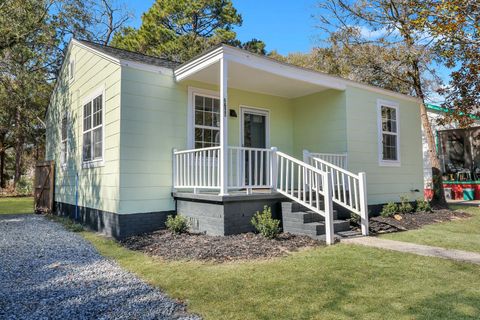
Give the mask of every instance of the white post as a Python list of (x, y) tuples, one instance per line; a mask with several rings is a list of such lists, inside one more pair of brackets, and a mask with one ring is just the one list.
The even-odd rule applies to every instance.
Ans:
[(359, 191), (360, 201), (361, 221), (361, 225), (362, 235), (367, 236), (368, 236), (369, 232), (369, 224), (367, 195), (366, 174), (365, 172), (361, 172), (360, 174), (359, 172)]
[(227, 112), (228, 98), (228, 65), (224, 58), (221, 58), (219, 64), (220, 62), (220, 195), (227, 195), (228, 193), (227, 185), (228, 179), (227, 171), (228, 161), (228, 116)]
[(306, 164), (310, 164), (309, 160), (310, 156), (310, 152), (308, 150), (304, 149), (303, 152), (303, 162), (308, 163)]
[(324, 191), (324, 198), (325, 208), (324, 207), (325, 214), (325, 232), (327, 246), (328, 245), (334, 244), (334, 228), (333, 213), (332, 190), (331, 173), (325, 171), (322, 175)]
[(270, 168), (271, 172), (270, 173), (270, 177), (271, 187), (272, 191), (276, 191), (277, 187), (278, 169), (278, 158), (277, 153), (278, 149), (275, 147), (271, 147), (271, 163)]
[(178, 170), (176, 162), (176, 157), (175, 153), (177, 152), (177, 149), (174, 148), (172, 151), (172, 190), (174, 191), (176, 190), (175, 187), (178, 183), (177, 178), (177, 170)]

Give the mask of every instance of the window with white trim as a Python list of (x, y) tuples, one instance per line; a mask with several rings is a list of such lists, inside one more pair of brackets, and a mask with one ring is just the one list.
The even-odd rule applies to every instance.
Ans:
[(67, 161), (68, 151), (68, 119), (67, 114), (65, 114), (62, 119), (61, 126), (61, 164), (62, 166), (66, 165)]
[(381, 145), (380, 147), (381, 151), (381, 155), (380, 160), (385, 163), (399, 163), (399, 139), (398, 116), (398, 108), (394, 106), (387, 105), (382, 102), (379, 106), (380, 126), (380, 139)]
[(206, 95), (194, 94), (193, 98), (194, 100), (194, 144), (195, 148), (202, 148), (218, 146), (220, 142), (220, 101), (218, 98)]
[(86, 162), (101, 160), (103, 159), (103, 94), (101, 94), (86, 103), (83, 107), (83, 161)]

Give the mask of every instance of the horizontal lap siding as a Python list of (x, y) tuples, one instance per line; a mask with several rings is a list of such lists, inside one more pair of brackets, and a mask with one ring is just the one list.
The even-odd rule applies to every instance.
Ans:
[(163, 73), (144, 71), (127, 67), (123, 67), (122, 73), (121, 147), (120, 152), (121, 157), (120, 172), (120, 193), (121, 199), (119, 212), (123, 214), (174, 210), (175, 206), (171, 196), (172, 186), (172, 148), (182, 149), (186, 147), (187, 117), (187, 96), (186, 89), (176, 84), (171, 73), (166, 71)]
[[(65, 72), (59, 76), (57, 88), (53, 94), (47, 115), (47, 159), (55, 160), (56, 168), (55, 201), (71, 204), (75, 204), (75, 196), (78, 190), (78, 203), (81, 206), (112, 212), (117, 212), (119, 201), (119, 152), (120, 130), (120, 66), (95, 54), (88, 50), (73, 45), (70, 54), (75, 57), (75, 79), (70, 84), (65, 78)], [(96, 168), (82, 168), (83, 118), (83, 103), (86, 98), (101, 87), (105, 87), (104, 138), (104, 166)], [(61, 121), (65, 107), (68, 111), (70, 124), (68, 132), (69, 146), (68, 160), (66, 168), (60, 168), (60, 139)], [(78, 189), (75, 182), (77, 173), (79, 178), (78, 183)]]
[[(350, 171), (359, 172), (363, 171), (367, 173), (368, 204), (379, 204), (391, 201), (400, 201), (400, 196), (406, 196), (413, 200), (423, 196), (422, 143), (420, 116), (418, 103), (351, 87), (348, 87), (346, 92), (347, 98), (347, 120), (348, 152), (348, 163)], [(378, 160), (378, 136), (377, 113), (377, 99), (391, 101), (399, 104), (400, 122), (400, 155), (401, 165), (397, 167), (380, 166)], [(417, 188), (420, 192), (411, 192)]]
[(346, 117), (345, 94), (343, 91), (327, 90), (322, 92), (295, 99), (293, 100), (294, 112), (294, 132), (295, 154), (296, 157), (302, 158), (302, 152), (305, 148), (311, 152), (330, 153), (341, 153), (346, 152), (347, 143), (346, 140)]

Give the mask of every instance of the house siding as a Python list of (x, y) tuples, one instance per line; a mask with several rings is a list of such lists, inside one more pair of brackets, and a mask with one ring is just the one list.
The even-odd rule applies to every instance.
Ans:
[[(78, 205), (105, 211), (114, 212), (118, 211), (119, 195), (119, 153), (120, 131), (120, 66), (92, 52), (77, 45), (73, 44), (65, 61), (69, 61), (70, 57), (74, 57), (75, 61), (74, 81), (70, 83), (65, 67), (60, 74), (56, 87), (52, 95), (46, 118), (46, 160), (55, 160), (55, 202), (75, 205), (78, 192)], [(104, 119), (104, 166), (91, 168), (82, 168), (82, 152), (83, 103), (85, 99), (100, 88), (104, 88), (105, 92)], [(62, 167), (60, 162), (61, 146), (61, 123), (64, 112), (68, 113), (68, 155), (66, 167)], [(75, 182), (78, 174), (78, 184)]]
[[(401, 196), (407, 196), (411, 201), (423, 196), (422, 144), (420, 112), (418, 102), (410, 101), (349, 86), (346, 91), (346, 98), (348, 166), (350, 171), (357, 172), (366, 172), (367, 176), (368, 203), (373, 205), (392, 201), (399, 202)], [(379, 165), (377, 110), (377, 99), (395, 102), (399, 105), (400, 125), (400, 166), (396, 167), (383, 166)], [(411, 190), (420, 190), (415, 193)]]
[(303, 97), (297, 98), (292, 101), (294, 108), (294, 115), (293, 119), (294, 127), (294, 154), (297, 158), (302, 159), (302, 153), (304, 149), (314, 152), (329, 153), (344, 153), (347, 149), (347, 140), (345, 91), (328, 90)]

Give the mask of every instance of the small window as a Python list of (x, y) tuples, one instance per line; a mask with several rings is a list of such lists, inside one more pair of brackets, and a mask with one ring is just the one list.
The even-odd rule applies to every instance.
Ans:
[(83, 161), (86, 162), (101, 160), (103, 159), (103, 95), (101, 94), (96, 97), (92, 100), (83, 105)]
[(67, 164), (68, 150), (68, 118), (66, 113), (62, 119), (61, 126), (61, 165), (64, 166)]
[(396, 165), (400, 163), (399, 152), (399, 136), (398, 113), (398, 107), (394, 104), (387, 104), (383, 102), (379, 102), (379, 137), (380, 165), (386, 165), (391, 164)]
[(216, 97), (205, 96), (194, 94), (194, 134), (195, 148), (202, 148), (218, 146), (220, 142), (219, 140), (220, 134), (220, 100)]

